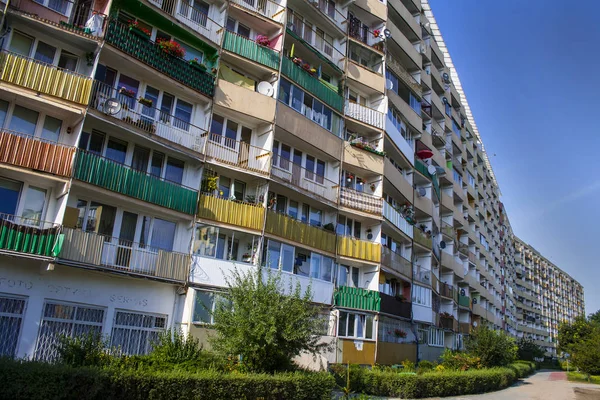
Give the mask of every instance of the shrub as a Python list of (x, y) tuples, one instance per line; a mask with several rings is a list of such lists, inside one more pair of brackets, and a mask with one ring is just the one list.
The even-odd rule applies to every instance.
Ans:
[(101, 333), (97, 332), (90, 332), (88, 333), (73, 337), (61, 336), (56, 347), (59, 362), (76, 367), (91, 366), (99, 366), (107, 364), (110, 359), (110, 355), (105, 352), (108, 345), (108, 341), (102, 337)]
[(437, 365), (438, 364), (427, 360), (421, 360), (418, 364), (417, 372), (420, 373), (428, 372), (435, 369)]
[(480, 358), (482, 366), (487, 368), (505, 366), (509, 365), (516, 359), (517, 349), (513, 338), (509, 337), (505, 332), (492, 330), (485, 326), (480, 326), (473, 331), (466, 340), (465, 345), (466, 351), (472, 355)]
[(481, 359), (478, 357), (472, 356), (466, 353), (462, 352), (453, 351), (447, 348), (441, 356), (443, 367), (452, 370), (457, 370), (464, 371), (472, 369), (477, 369), (481, 368)]
[(35, 400), (42, 399), (79, 399), (84, 400), (159, 399), (163, 400), (180, 399), (248, 399), (281, 400), (288, 399), (311, 400), (330, 400), (334, 379), (327, 373), (306, 373), (298, 372), (273, 375), (259, 374), (224, 374), (214, 371), (205, 371), (194, 374), (178, 372), (165, 373), (144, 371), (104, 369), (86, 367), (76, 368), (66, 365), (54, 365), (35, 362), (0, 360), (0, 398), (18, 399), (23, 398)]
[(528, 376), (535, 371), (536, 367), (535, 363), (527, 361), (521, 360), (522, 361), (517, 361), (509, 366), (516, 374), (518, 379), (519, 378), (523, 378)]
[(518, 349), (517, 352), (517, 356), (519, 360), (523, 360), (534, 361), (534, 359), (539, 359), (544, 357), (545, 351), (542, 347), (537, 345), (531, 338), (521, 337), (517, 342)]

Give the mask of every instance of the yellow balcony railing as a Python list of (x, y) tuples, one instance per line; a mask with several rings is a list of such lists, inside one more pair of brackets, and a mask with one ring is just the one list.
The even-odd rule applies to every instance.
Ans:
[(256, 230), (262, 230), (264, 220), (265, 210), (262, 206), (223, 199), (203, 194), (199, 198), (198, 217), (201, 218), (213, 220), (224, 223), (243, 227)]
[(381, 244), (367, 241), (345, 236), (338, 236), (337, 247), (338, 255), (379, 263), (381, 260)]
[(0, 80), (12, 84), (27, 88), (43, 94), (49, 95), (61, 98), (65, 100), (84, 105), (88, 104), (92, 88), (92, 79), (83, 75), (77, 74), (52, 65), (48, 64), (13, 53), (3, 51), (0, 55)]
[(270, 211), (268, 211), (266, 221), (265, 232), (305, 245), (313, 247), (327, 252), (334, 253), (336, 249), (336, 236), (334, 232), (330, 232), (326, 230), (303, 223), (286, 215)]

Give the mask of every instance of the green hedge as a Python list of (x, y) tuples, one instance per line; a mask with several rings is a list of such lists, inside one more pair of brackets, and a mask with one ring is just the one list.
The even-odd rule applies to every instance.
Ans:
[(350, 372), (351, 389), (358, 393), (364, 393), (369, 395), (408, 398), (417, 398), (455, 396), (488, 392), (502, 389), (514, 383), (518, 378), (527, 376), (535, 370), (535, 364), (527, 362), (518, 362), (507, 368), (498, 368), (463, 371), (455, 371), (451, 370), (428, 372), (419, 375), (415, 374), (363, 369), (365, 368), (351, 367)]
[(280, 400), (289, 399), (312, 400), (331, 400), (334, 379), (328, 373), (294, 373), (273, 375), (251, 374), (226, 374), (210, 371), (204, 371), (193, 374), (177, 371), (168, 373), (125, 370), (105, 370), (94, 368), (77, 368), (33, 362), (19, 362), (3, 360), (0, 364), (0, 398), (13, 399), (36, 399), (126, 400), (159, 399), (163, 400), (180, 399), (249, 399)]

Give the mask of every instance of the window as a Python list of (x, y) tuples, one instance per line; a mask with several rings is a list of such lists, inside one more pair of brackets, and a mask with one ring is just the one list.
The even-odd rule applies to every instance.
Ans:
[(452, 118), (452, 129), (454, 134), (459, 138), (461, 137), (460, 128)]
[(0, 341), (0, 356), (5, 357), (15, 357), (18, 343), (22, 327), (23, 316), (26, 308), (26, 300), (22, 298), (3, 295), (0, 298), (0, 337), (2, 337), (2, 341)]
[(199, 0), (190, 0), (181, 2), (178, 13), (182, 15), (204, 27), (206, 27), (209, 9), (209, 4), (203, 1)]
[(36, 2), (57, 12), (64, 15), (69, 15), (72, 7), (72, 2), (68, 0), (33, 0)]
[(77, 203), (77, 208), (79, 209), (79, 213), (77, 225), (77, 229), (81, 229), (88, 232), (93, 232), (105, 236), (105, 241), (110, 241), (113, 234), (114, 227), (117, 210), (115, 207), (106, 205), (92, 201), (83, 200), (79, 199)]
[(305, 174), (305, 178), (316, 182), (322, 184), (324, 183), (325, 166), (325, 162), (317, 159), (315, 157), (307, 155), (306, 158)]
[(467, 171), (468, 179), (468, 183), (471, 187), (475, 187), (475, 179), (471, 173)]
[(342, 185), (347, 188), (355, 190), (361, 192), (363, 192), (364, 188), (364, 183), (365, 181), (361, 178), (350, 172), (347, 171), (342, 174), (343, 180)]
[(428, 343), (430, 346), (437, 347), (443, 347), (444, 345), (444, 330), (431, 327), (430, 326), (429, 332)]
[(213, 324), (214, 320), (213, 313), (217, 304), (226, 300), (218, 293), (195, 290), (194, 305), (192, 319), (192, 323), (197, 324)]
[(62, 125), (62, 121), (56, 118), (50, 116), (46, 116), (44, 121), (43, 130), (42, 128), (41, 138), (49, 141), (58, 142)]
[(67, 51), (63, 50), (62, 49), (59, 59), (58, 63), (58, 67), (69, 71), (76, 72), (77, 68), (78, 59), (77, 56)]
[(117, 347), (123, 354), (132, 355), (148, 354), (152, 348), (152, 343), (156, 341), (160, 332), (166, 330), (167, 320), (167, 316), (144, 313), (121, 311), (116, 310), (115, 315), (114, 322), (111, 334), (111, 347)]
[(43, 314), (36, 345), (35, 358), (39, 360), (50, 361), (55, 360), (58, 355), (56, 347), (61, 336), (66, 336), (72, 338), (92, 333), (100, 334), (102, 330), (105, 310), (99, 307), (50, 301), (46, 301), (43, 310)]
[(39, 225), (42, 219), (44, 208), (46, 196), (46, 190), (30, 186), (29, 185), (25, 194), (24, 203), (22, 212), (22, 217), (26, 220), (25, 222), (29, 224)]
[(55, 56), (57, 50), (56, 47), (50, 45), (45, 43), (46, 42), (39, 41), (37, 45), (36, 50), (34, 54), (34, 59), (48, 64), (53, 64)]
[(165, 180), (177, 183), (181, 185), (183, 180), (184, 166), (184, 162), (173, 158), (169, 157), (167, 161), (165, 175)]
[(91, 153), (98, 155), (102, 155), (104, 146), (105, 136), (104, 134), (96, 131), (92, 131), (92, 133), (82, 132), (80, 139), (79, 146), (80, 149), (89, 151)]
[(336, 231), (338, 235), (349, 236), (359, 239), (361, 238), (361, 222), (357, 221), (342, 215), (338, 215), (338, 223)]
[(357, 267), (353, 267), (342, 265), (340, 265), (338, 275), (338, 281), (337, 283), (338, 287), (345, 286), (360, 288), (360, 284), (359, 280), (360, 274), (360, 269)]
[(127, 150), (127, 142), (122, 141), (114, 138), (110, 138), (107, 145), (105, 157), (110, 160), (112, 160), (118, 163), (123, 164), (125, 163), (126, 154)]
[(31, 50), (33, 46), (34, 38), (24, 34), (15, 30), (13, 33), (9, 49), (11, 52), (27, 57), (29, 57)]
[(400, 97), (419, 115), (421, 115), (421, 104), (419, 100), (412, 92), (393, 72), (386, 68), (386, 78), (392, 81), (393, 86), (392, 90)]
[(193, 105), (189, 103), (182, 100), (178, 99), (177, 104), (175, 108), (175, 117), (174, 124), (177, 128), (182, 129), (188, 131), (192, 116)]
[(417, 331), (418, 339), (418, 343), (421, 344), (428, 344), (429, 340), (429, 329), (427, 329), (419, 327)]
[(374, 323), (373, 316), (342, 311), (341, 310), (338, 322), (338, 337), (348, 337), (360, 339), (365, 339), (369, 340), (373, 339)]
[(253, 235), (246, 233), (228, 229), (199, 224), (196, 227), (196, 234), (193, 247), (194, 254), (205, 257), (215, 257), (219, 259), (235, 261), (247, 263), (255, 263), (258, 253), (259, 239)]
[(278, 269), (298, 275), (331, 282), (334, 268), (334, 262), (331, 258), (312, 252), (298, 248), (272, 240), (268, 240), (264, 250), (263, 261), (264, 265), (274, 269)]
[(432, 294), (431, 289), (417, 285), (413, 285), (412, 290), (412, 299), (413, 303), (428, 307), (431, 307), (432, 299)]
[(336, 114), (328, 107), (285, 79), (281, 79), (280, 84), (279, 101), (291, 107), (304, 115), (324, 128), (339, 136), (341, 135), (340, 122), (340, 117)]
[(251, 33), (251, 29), (233, 18), (229, 17), (228, 17), (226, 25), (226, 29), (237, 34), (246, 38), (250, 38)]
[(33, 110), (17, 105), (15, 105), (9, 127), (9, 129), (18, 132), (33, 136), (35, 132), (37, 123), (39, 117), (39, 113)]
[(461, 188), (463, 183), (462, 174), (455, 169), (453, 167), (453, 178), (454, 182), (458, 183), (461, 186)]
[(217, 114), (213, 114), (210, 130), (211, 134), (209, 139), (212, 141), (234, 149), (237, 147), (238, 138), (242, 133), (246, 132), (245, 135), (248, 138), (251, 134), (251, 129), (243, 126), (231, 120), (225, 118)]

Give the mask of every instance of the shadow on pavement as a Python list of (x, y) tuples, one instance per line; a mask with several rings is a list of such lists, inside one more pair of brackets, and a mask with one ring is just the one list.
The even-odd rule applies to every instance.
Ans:
[(596, 389), (581, 388), (577, 387), (573, 389), (576, 396), (576, 400), (599, 400), (600, 398), (600, 388)]

